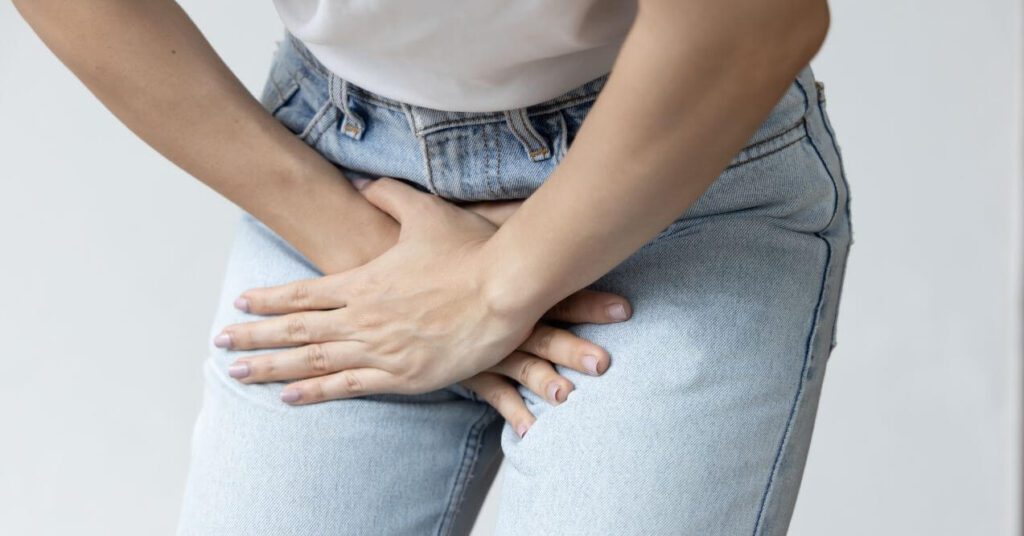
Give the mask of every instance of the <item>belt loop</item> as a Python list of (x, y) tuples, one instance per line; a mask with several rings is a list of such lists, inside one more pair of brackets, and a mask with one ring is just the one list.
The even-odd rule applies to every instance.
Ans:
[(353, 139), (360, 140), (365, 129), (365, 123), (363, 119), (348, 106), (349, 82), (335, 75), (331, 75), (329, 81), (329, 91), (331, 100), (334, 105), (342, 111), (343, 117), (341, 125), (341, 129), (343, 133)]
[(517, 108), (519, 109), (505, 111), (504, 114), (508, 125), (514, 135), (521, 143), (529, 156), (533, 161), (537, 162), (545, 160), (551, 157), (552, 153), (547, 143), (544, 139), (534, 128), (527, 114), (526, 108)]

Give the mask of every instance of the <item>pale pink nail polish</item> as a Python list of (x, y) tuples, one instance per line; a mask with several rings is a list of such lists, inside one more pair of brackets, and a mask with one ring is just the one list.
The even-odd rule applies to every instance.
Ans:
[(247, 377), (251, 372), (250, 365), (249, 367), (248, 363), (241, 362), (233, 364), (228, 367), (228, 373), (232, 378), (239, 379)]
[(352, 184), (358, 191), (364, 189), (371, 181), (370, 179), (362, 178), (354, 178), (350, 180)]
[(286, 389), (281, 392), (280, 398), (283, 402), (288, 403), (293, 403), (298, 401), (301, 397), (301, 393), (294, 389)]
[(530, 426), (526, 423), (520, 423), (516, 428), (516, 433), (520, 438), (524, 438)]
[(599, 361), (597, 357), (593, 355), (586, 355), (581, 360), (584, 367), (589, 373), (596, 376), (600, 374), (598, 369), (598, 365)]
[(560, 389), (559, 385), (556, 383), (552, 383), (548, 388), (548, 392), (549, 400), (557, 403), (559, 400), (558, 396)]
[(250, 310), (249, 302), (246, 298), (242, 297), (238, 297), (234, 302), (234, 306), (239, 310), (247, 313), (251, 311)]
[(628, 314), (623, 304), (619, 303), (616, 303), (608, 306), (606, 310), (610, 318), (616, 321), (622, 321), (627, 320)]
[(226, 349), (231, 347), (232, 343), (230, 335), (227, 333), (221, 333), (214, 338), (213, 343), (216, 347)]

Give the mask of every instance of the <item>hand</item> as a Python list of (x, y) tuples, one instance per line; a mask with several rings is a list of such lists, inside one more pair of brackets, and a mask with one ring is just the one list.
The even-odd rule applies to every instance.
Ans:
[[(561, 365), (596, 377), (608, 369), (610, 358), (604, 349), (565, 330), (539, 322), (522, 346), (493, 367), (459, 383), (479, 396), (498, 411), (521, 438), (535, 420), (514, 384), (521, 384), (553, 405), (561, 404), (574, 388), (573, 383), (557, 372), (554, 365)], [(339, 363), (314, 343), (304, 347), (239, 359), (228, 368), (231, 376), (246, 384), (300, 380), (340, 372)], [(603, 324), (625, 321), (631, 312), (628, 301), (618, 295), (582, 289), (556, 305), (543, 318), (548, 321), (574, 324), (587, 323)], [(256, 300), (244, 306), (248, 312), (264, 315), (285, 314), (303, 310), (293, 295), (286, 295), (280, 299), (262, 295), (263, 289), (252, 293)]]
[[(489, 367), (519, 345), (527, 347), (542, 339), (531, 337), (533, 320), (501, 318), (490, 311), (479, 293), (482, 259), (472, 257), (476, 247), (494, 232), (494, 225), (484, 218), (387, 178), (363, 190), (368, 199), (403, 223), (399, 244), (364, 267), (324, 278), (244, 293), (242, 299), (253, 313), (292, 313), (269, 320), (230, 326), (217, 338), (221, 345), (241, 349), (308, 345), (283, 352), (242, 360), (239, 365), (249, 367), (245, 382), (273, 381), (328, 374), (289, 385), (281, 395), (289, 403), (308, 403), (380, 392), (421, 392), (442, 386)], [(628, 318), (628, 303), (614, 295), (591, 295), (590, 303), (618, 301), (619, 318), (604, 317), (606, 322)], [(608, 355), (600, 348), (560, 332), (596, 352), (598, 370), (607, 369)], [(564, 362), (571, 367), (586, 370), (578, 352), (574, 362)], [(293, 365), (303, 361), (311, 363), (312, 372)], [(495, 382), (469, 380), (468, 384), (479, 386)], [(494, 370), (515, 370), (507, 362)], [(522, 355), (513, 354), (508, 360), (524, 362)]]

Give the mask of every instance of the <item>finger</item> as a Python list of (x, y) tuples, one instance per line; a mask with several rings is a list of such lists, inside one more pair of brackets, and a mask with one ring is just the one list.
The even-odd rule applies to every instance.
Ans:
[(586, 323), (603, 324), (621, 322), (629, 319), (633, 313), (630, 304), (624, 297), (615, 294), (585, 289), (573, 294), (561, 301), (553, 307), (544, 315), (543, 319), (577, 324)]
[(547, 361), (536, 356), (517, 351), (511, 354), (489, 370), (495, 372), (514, 380), (554, 405), (564, 402), (569, 393), (574, 387), (570, 381), (557, 373), (551, 362)]
[(466, 388), (476, 393), (497, 411), (513, 428), (520, 438), (524, 437), (535, 421), (535, 417), (530, 412), (516, 387), (506, 379), (494, 373), (483, 372), (459, 383)]
[(537, 324), (531, 334), (524, 343), (520, 345), (519, 350), (535, 355), (553, 363), (595, 376), (603, 374), (610, 364), (610, 358), (607, 352), (599, 346), (577, 336), (566, 330), (552, 327), (544, 324)]
[(464, 207), (487, 220), (494, 225), (500, 227), (519, 207), (522, 203), (521, 199), (511, 201), (481, 202), (465, 205)]
[(213, 339), (215, 346), (233, 350), (244, 350), (268, 348), (275, 348), (338, 340), (348, 334), (349, 330), (345, 327), (344, 318), (345, 308), (332, 311), (318, 311), (294, 313), (263, 320), (226, 326), (223, 331)]
[(406, 222), (409, 217), (422, 212), (425, 206), (434, 201), (434, 196), (417, 190), (404, 182), (386, 177), (382, 177), (367, 184), (359, 190), (370, 203), (387, 213), (400, 223)]
[(228, 367), (228, 374), (243, 383), (247, 384), (294, 380), (321, 376), (347, 369), (364, 367), (370, 364), (364, 353), (356, 343), (350, 341), (313, 344), (278, 352), (249, 357), (241, 358)]
[(301, 311), (321, 309), (334, 309), (346, 306), (341, 294), (346, 278), (345, 272), (313, 279), (302, 280), (278, 286), (251, 289), (244, 292), (235, 302), (235, 307), (245, 312), (262, 315), (283, 314)]
[(280, 397), (282, 401), (291, 405), (304, 405), (332, 400), (344, 399), (388, 392), (400, 392), (396, 376), (386, 371), (374, 368), (356, 368), (343, 370), (332, 374), (293, 382), (283, 389)]

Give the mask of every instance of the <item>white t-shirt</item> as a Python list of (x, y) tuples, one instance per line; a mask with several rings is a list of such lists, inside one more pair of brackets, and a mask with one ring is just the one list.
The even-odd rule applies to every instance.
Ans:
[(342, 78), (368, 90), (399, 101), (442, 110), (475, 112), (504, 110), (540, 103), (608, 72), (635, 15), (635, 0), (274, 0), (286, 28), (305, 45), (322, 64)]

